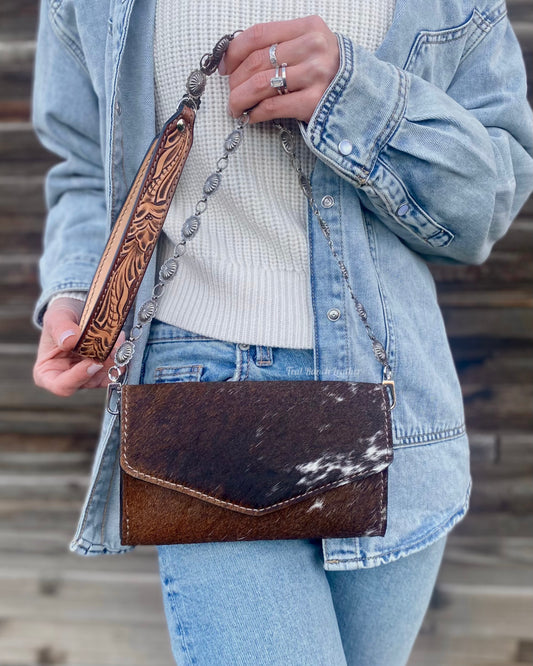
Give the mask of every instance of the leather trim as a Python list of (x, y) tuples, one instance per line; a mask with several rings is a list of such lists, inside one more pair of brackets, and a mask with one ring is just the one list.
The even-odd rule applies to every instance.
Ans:
[[(192, 144), (195, 113), (193, 109), (182, 103), (179, 109), (167, 122), (151, 145), (139, 169), (107, 243), (93, 280), (80, 321), (82, 333), (74, 351), (81, 355), (104, 362), (110, 354), (128, 315), (155, 247)], [(185, 122), (185, 128), (181, 129), (180, 119)]]

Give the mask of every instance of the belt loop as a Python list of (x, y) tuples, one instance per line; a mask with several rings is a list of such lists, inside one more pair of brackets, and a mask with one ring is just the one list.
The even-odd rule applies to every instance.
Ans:
[(256, 366), (261, 367), (265, 367), (273, 365), (272, 347), (267, 346), (257, 345), (255, 348), (255, 362)]

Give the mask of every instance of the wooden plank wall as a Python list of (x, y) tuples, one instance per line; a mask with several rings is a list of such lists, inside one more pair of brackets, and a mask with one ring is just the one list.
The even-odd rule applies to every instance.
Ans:
[[(30, 324), (31, 311), (38, 294), (37, 269), (44, 215), (43, 175), (55, 159), (40, 147), (30, 125), (30, 96), (38, 0), (3, 0), (0, 6), (0, 572), (3, 595), (0, 605), (0, 666), (10, 664), (172, 664), (167, 648), (153, 551), (139, 549), (131, 556), (85, 561), (66, 552), (84, 494), (101, 413), (103, 392), (83, 392), (68, 399), (58, 399), (34, 387), (30, 376), (39, 334)], [(523, 618), (532, 618), (533, 516), (533, 201), (528, 201), (506, 237), (497, 244), (489, 260), (481, 266), (432, 267), (463, 389), (472, 448), (474, 487), (471, 513), (458, 527), (450, 541), (433, 604), (413, 656), (412, 665), (532, 663), (531, 624)], [(510, 16), (524, 52), (533, 101), (533, 1), (508, 0)], [(73, 618), (75, 598), (86, 608), (83, 622)]]

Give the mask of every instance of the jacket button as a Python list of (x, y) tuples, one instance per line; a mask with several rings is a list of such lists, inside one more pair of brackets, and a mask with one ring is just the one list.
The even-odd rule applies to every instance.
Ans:
[(327, 313), (327, 317), (330, 321), (334, 322), (338, 320), (340, 318), (341, 314), (340, 310), (336, 308), (331, 308)]
[(345, 139), (344, 139), (339, 142), (338, 147), (339, 152), (343, 155), (348, 155), (352, 152), (353, 148), (353, 144), (349, 141)]
[(409, 206), (407, 203), (403, 203), (397, 210), (397, 215), (402, 216), (406, 214), (409, 210)]
[(321, 204), (323, 208), (330, 208), (334, 206), (335, 202), (335, 200), (333, 196), (329, 195), (325, 195), (321, 200)]

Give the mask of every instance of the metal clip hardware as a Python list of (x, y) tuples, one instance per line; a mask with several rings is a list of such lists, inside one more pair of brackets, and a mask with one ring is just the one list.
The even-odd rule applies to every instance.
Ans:
[(389, 392), (389, 396), (391, 401), (391, 410), (395, 408), (396, 404), (396, 397), (395, 384), (394, 380), (390, 379), (386, 379), (381, 383), (385, 386), (386, 386)]
[(107, 387), (107, 391), (106, 408), (107, 412), (112, 415), (119, 415), (120, 411), (120, 400), (122, 389), (122, 383), (118, 382), (111, 382)]

